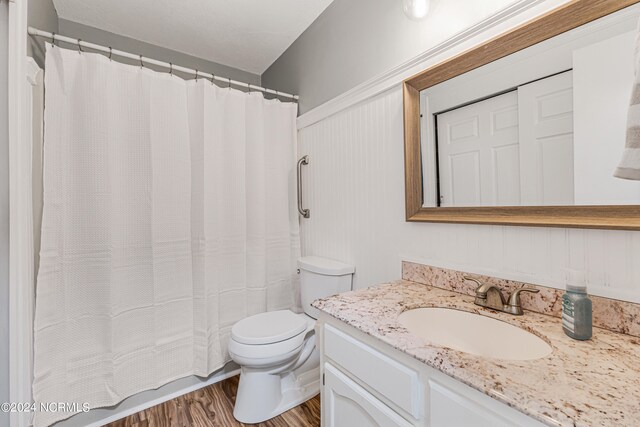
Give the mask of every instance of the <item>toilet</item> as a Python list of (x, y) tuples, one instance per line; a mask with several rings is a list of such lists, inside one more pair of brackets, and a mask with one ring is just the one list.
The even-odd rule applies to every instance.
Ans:
[(243, 423), (259, 423), (274, 417), (311, 398), (320, 392), (320, 368), (319, 353), (316, 345), (315, 324), (319, 311), (309, 305), (316, 299), (351, 290), (354, 266), (328, 259), (309, 255), (298, 260), (300, 274), (301, 300), (304, 313), (295, 313), (289, 309), (258, 314), (239, 321), (232, 327), (229, 345), (229, 355), (242, 368), (234, 410), (234, 418)]

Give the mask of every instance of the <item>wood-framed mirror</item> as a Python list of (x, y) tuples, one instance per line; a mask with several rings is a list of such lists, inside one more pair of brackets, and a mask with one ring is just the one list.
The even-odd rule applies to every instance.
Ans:
[[(555, 79), (544, 87), (559, 87), (568, 77), (556, 77), (566, 72), (574, 73), (569, 100), (581, 96), (577, 86), (593, 85), (592, 79), (602, 78), (595, 71), (583, 78), (581, 69), (592, 70), (588, 62), (579, 66), (571, 62), (597, 55), (598, 49), (612, 50), (599, 42), (618, 37), (625, 46), (619, 60), (632, 64), (625, 77), (633, 73), (633, 49), (635, 41), (635, 23), (640, 15), (640, 0), (575, 0), (452, 58), (429, 68), (403, 82), (405, 163), (405, 204), (407, 221), (518, 225), (640, 230), (640, 181), (614, 180), (610, 157), (623, 150), (626, 115), (609, 120), (595, 130), (605, 132), (609, 122), (616, 123), (616, 138), (605, 138), (601, 146), (573, 147), (574, 142), (595, 138), (593, 114), (603, 114), (597, 111), (577, 111), (584, 105), (596, 105), (601, 103), (578, 103), (575, 114), (571, 111), (571, 137), (569, 145), (555, 144), (543, 172), (521, 172), (532, 162), (531, 151), (524, 143), (535, 137), (525, 111), (538, 111), (543, 107), (527, 106), (528, 99), (542, 99), (550, 93), (527, 85), (547, 77)], [(509, 111), (501, 120), (508, 124), (510, 119), (518, 120), (515, 126), (521, 136), (517, 145), (499, 152), (507, 160), (496, 166), (497, 142), (482, 143), (482, 113), (496, 121), (497, 115), (490, 105), (480, 104), (489, 98), (493, 104), (508, 105), (499, 111)], [(447, 146), (453, 136), (459, 135), (468, 148), (474, 138), (475, 147), (456, 151)], [(530, 65), (522, 74), (512, 71), (533, 63), (546, 65), (546, 57), (538, 58), (537, 54), (549, 57), (550, 66), (536, 74)], [(632, 75), (622, 107), (619, 95), (614, 101), (618, 109), (627, 108), (634, 80)], [(460, 117), (476, 117), (472, 124), (449, 133), (441, 129), (453, 129), (451, 123), (465, 123)], [(481, 176), (490, 176), (492, 180), (485, 195), (480, 187)], [(545, 181), (549, 185), (548, 195), (537, 199), (527, 194), (540, 193)], [(614, 24), (599, 24), (600, 20), (611, 16)], [(485, 145), (492, 156), (482, 155)], [(488, 157), (487, 165), (482, 164), (482, 156)], [(614, 92), (605, 87), (602, 93), (609, 94)], [(590, 191), (602, 182), (602, 189)], [(567, 140), (566, 131), (557, 130)], [(584, 175), (584, 171), (593, 171), (592, 176)], [(605, 77), (615, 83), (621, 79)], [(537, 98), (526, 95), (532, 93), (541, 95)], [(593, 166), (601, 163), (602, 172)], [(495, 130), (495, 121), (487, 127)], [(497, 97), (508, 94), (504, 101)], [(615, 71), (622, 67), (611, 65)]]

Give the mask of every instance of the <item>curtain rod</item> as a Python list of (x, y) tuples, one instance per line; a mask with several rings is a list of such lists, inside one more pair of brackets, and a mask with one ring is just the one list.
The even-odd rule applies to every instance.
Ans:
[(45, 31), (28, 26), (28, 34), (32, 36), (38, 36), (51, 39), (55, 46), (55, 41), (60, 41), (75, 45), (80, 48), (83, 47), (103, 52), (109, 54), (109, 58), (113, 55), (132, 59), (140, 61), (141, 65), (145, 63), (151, 64), (168, 69), (194, 75), (196, 78), (201, 77), (216, 80), (228, 84), (242, 87), (271, 94), (282, 97), (298, 100), (300, 96), (261, 87), (259, 86), (218, 76), (197, 70), (184, 67), (142, 56), (100, 45), (95, 44)]

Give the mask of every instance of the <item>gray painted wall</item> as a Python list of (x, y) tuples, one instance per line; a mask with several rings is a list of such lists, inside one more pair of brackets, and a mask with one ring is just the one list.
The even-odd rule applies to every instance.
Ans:
[[(54, 6), (52, 0), (28, 0), (28, 25), (46, 31), (58, 33), (58, 17)], [(44, 62), (44, 39), (40, 38), (29, 37), (27, 45), (28, 55), (33, 57), (42, 68)]]
[(404, 42), (414, 38), (418, 40), (420, 23), (409, 21), (402, 13), (400, 0), (335, 0), (317, 19), (262, 75), (263, 83), (272, 88), (300, 95), (300, 113), (303, 113), (327, 101), (369, 79), (415, 56), (412, 48), (415, 43), (411, 43), (408, 47)]
[[(9, 303), (9, 273), (8, 269), (9, 243), (9, 199), (8, 122), (8, 59), (7, 55), (8, 43), (8, 6), (7, 2), (0, 1), (0, 402), (9, 402)], [(8, 414), (0, 412), (0, 425), (6, 426), (9, 422)]]
[[(63, 19), (59, 19), (54, 6), (52, 0), (29, 0), (28, 11), (28, 25), (39, 29), (104, 45), (129, 52), (138, 53), (156, 59), (212, 73), (218, 75), (253, 84), (260, 85), (262, 79), (258, 75), (161, 47)], [(45, 39), (38, 37), (29, 37), (28, 46), (28, 54), (34, 58), (39, 65), (43, 68), (45, 52), (44, 47)], [(119, 58), (118, 62), (128, 62), (123, 58)], [(128, 61), (133, 64), (136, 61)]]
[[(258, 75), (220, 64), (140, 41), (67, 20), (59, 19), (59, 33), (69, 37), (78, 38), (98, 44), (133, 53), (195, 69), (253, 84), (260, 85), (261, 79)], [(136, 60), (129, 60), (125, 58), (118, 58), (118, 61), (133, 64), (137, 64)], [(66, 48), (72, 46), (63, 44)], [(182, 76), (192, 78), (192, 75)], [(176, 75), (182, 74), (176, 71)], [(145, 65), (150, 68), (154, 66)]]
[(429, 14), (426, 20), (418, 22), (411, 21), (403, 14), (400, 0), (335, 0), (317, 19), (262, 75), (263, 86), (300, 95), (300, 112), (304, 113), (348, 90), (411, 59), (474, 23), (479, 21), (509, 4), (513, 0), (496, 0), (488, 2), (473, 0), (432, 0)]

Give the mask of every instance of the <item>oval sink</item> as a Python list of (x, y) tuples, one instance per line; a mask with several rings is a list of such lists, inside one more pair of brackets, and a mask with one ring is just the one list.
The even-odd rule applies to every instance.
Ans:
[(403, 312), (398, 319), (401, 324), (412, 333), (435, 345), (447, 347), (467, 353), (491, 358), (513, 360), (532, 360), (542, 358), (553, 352), (551, 346), (537, 336), (518, 327), (499, 320), (476, 314), (453, 309), (441, 308), (420, 308)]

